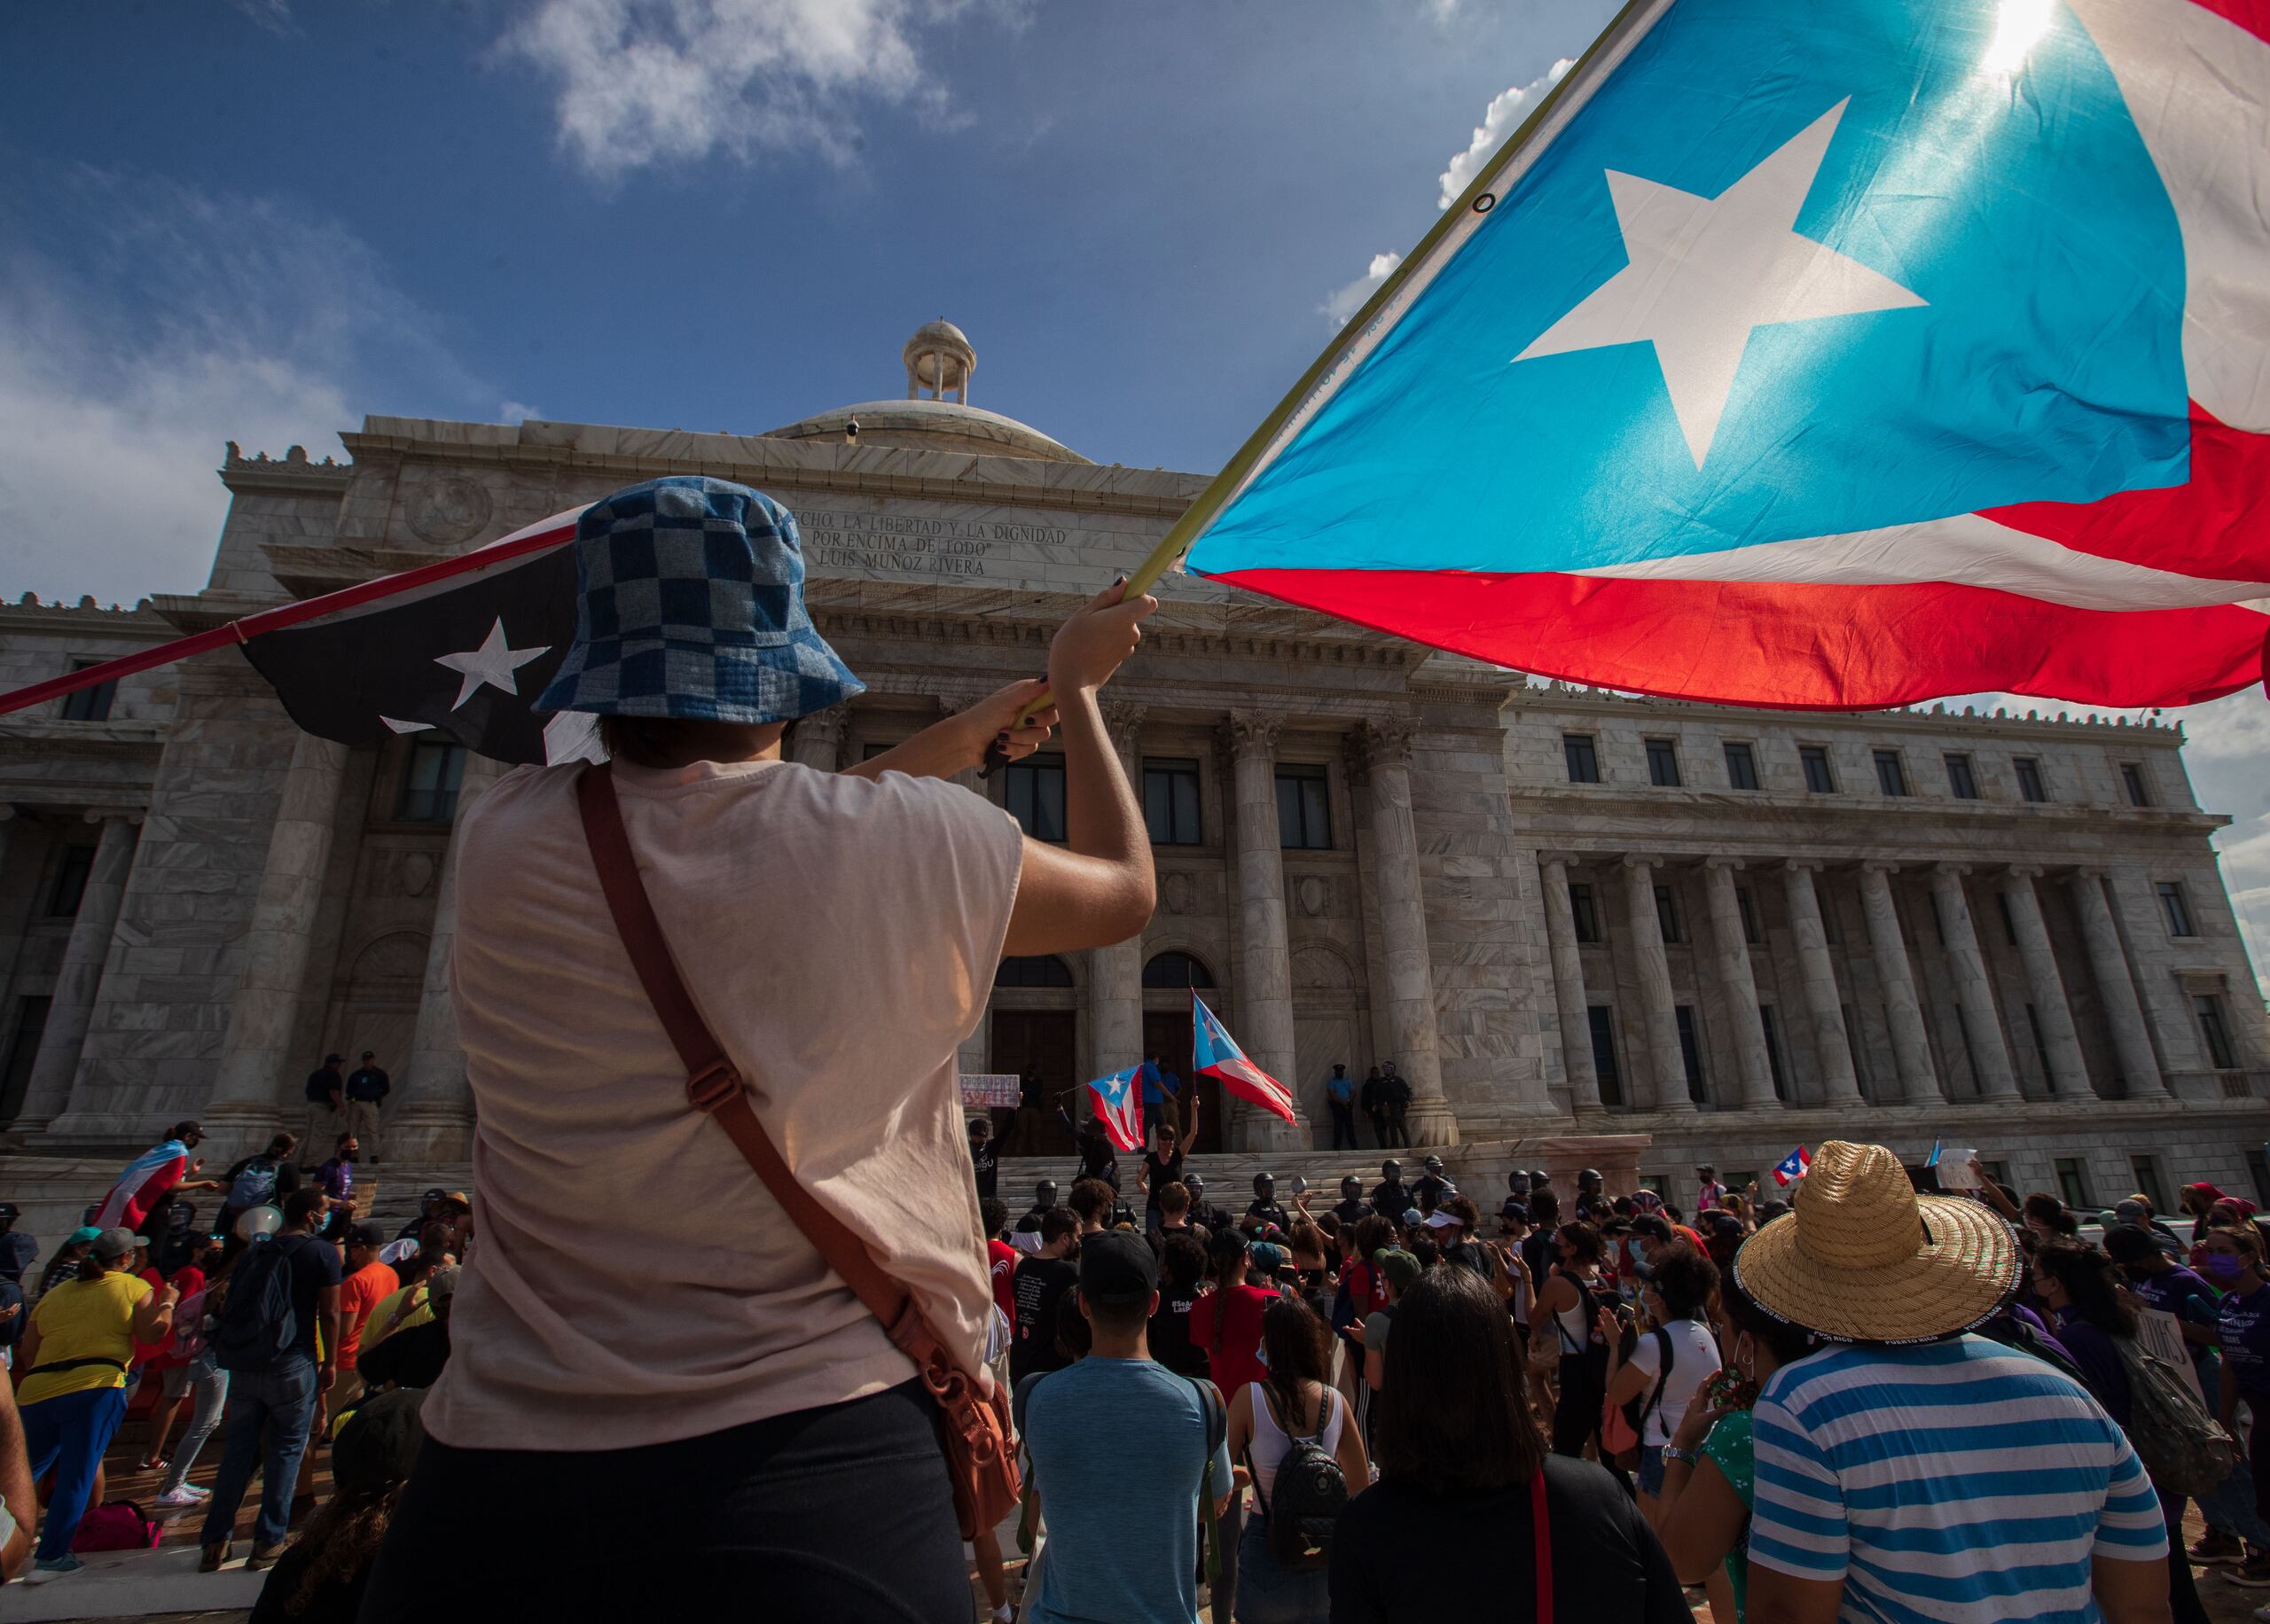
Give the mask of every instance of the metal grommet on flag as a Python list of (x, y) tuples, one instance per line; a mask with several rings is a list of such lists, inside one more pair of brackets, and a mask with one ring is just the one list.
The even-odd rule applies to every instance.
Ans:
[(1472, 206), (1474, 212), (1481, 214), (1489, 212), (1495, 206), (1496, 197), (1492, 192), (1484, 191), (1476, 198)]

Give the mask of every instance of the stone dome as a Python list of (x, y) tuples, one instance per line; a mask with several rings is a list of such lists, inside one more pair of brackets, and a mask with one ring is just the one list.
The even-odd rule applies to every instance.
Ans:
[(921, 325), (903, 347), (902, 358), (906, 372), (906, 398), (902, 401), (875, 400), (830, 410), (769, 432), (768, 438), (843, 440), (855, 421), (857, 444), (948, 450), (1084, 464), (1090, 460), (1020, 421), (968, 405), (969, 379), (975, 364), (974, 347), (958, 326), (942, 318)]

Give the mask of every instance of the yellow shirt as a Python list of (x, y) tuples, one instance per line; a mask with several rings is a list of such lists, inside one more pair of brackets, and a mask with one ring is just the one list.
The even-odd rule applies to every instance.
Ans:
[[(18, 1387), (18, 1402), (27, 1404), (76, 1392), (124, 1386), (125, 1367), (134, 1355), (133, 1317), (139, 1306), (152, 1295), (152, 1286), (131, 1272), (110, 1271), (92, 1282), (73, 1278), (61, 1283), (43, 1296), (32, 1316), (40, 1334), (37, 1365)], [(59, 1371), (47, 1367), (81, 1359), (115, 1360), (116, 1364), (85, 1364)]]
[[(430, 1304), (426, 1299), (426, 1287), (423, 1279), (409, 1286), (403, 1287), (381, 1299), (372, 1309), (365, 1323), (363, 1348), (375, 1346), (392, 1333), (431, 1323), (434, 1317)], [(417, 1300), (416, 1306), (396, 1323), (393, 1323), (397, 1308), (414, 1293)]]

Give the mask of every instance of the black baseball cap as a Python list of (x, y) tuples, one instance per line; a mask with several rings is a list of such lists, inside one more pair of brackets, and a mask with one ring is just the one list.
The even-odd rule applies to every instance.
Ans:
[(328, 1053), (325, 1058), (325, 1065), (342, 1063), (344, 1057), (337, 1053)]
[(352, 1245), (373, 1247), (382, 1246), (388, 1238), (383, 1227), (375, 1222), (366, 1222), (356, 1225), (349, 1232), (348, 1239)]
[(1147, 1302), (1157, 1288), (1157, 1260), (1146, 1239), (1131, 1231), (1112, 1230), (1089, 1237), (1080, 1251), (1078, 1290), (1091, 1303), (1122, 1305)]

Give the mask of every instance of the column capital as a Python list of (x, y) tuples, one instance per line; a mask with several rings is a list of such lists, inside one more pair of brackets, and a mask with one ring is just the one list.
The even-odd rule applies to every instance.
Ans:
[(2041, 877), (2046, 872), (2042, 866), (2036, 864), (2013, 863), (2005, 868), (2003, 877), (2008, 882), (2030, 882)]
[(2106, 865), (2091, 863), (2075, 865), (2062, 877), (2070, 884), (2092, 883), (2101, 882), (2109, 877), (2110, 870)]
[(1887, 859), (1865, 859), (1859, 863), (1858, 868), (1862, 874), (1875, 874), (1887, 877), (1902, 872), (1903, 866), (1900, 863)]
[(1407, 716), (1371, 717), (1362, 721), (1344, 738), (1343, 744), (1352, 777), (1366, 777), (1375, 768), (1410, 767), (1413, 741), (1419, 730), (1415, 720)]
[(1276, 744), (1285, 719), (1282, 713), (1248, 710), (1232, 711), (1221, 725), (1219, 734), (1223, 747), (1236, 760), (1256, 757), (1272, 759)]
[(1973, 871), (1973, 866), (1968, 863), (1952, 861), (1941, 861), (1930, 864), (1930, 871), (1936, 877), (1943, 877), (1957, 879), (1969, 876)]
[(1648, 872), (1664, 865), (1665, 859), (1659, 855), (1642, 854), (1624, 854), (1617, 860), (1620, 866), (1634, 873)]
[(1145, 703), (1122, 700), (1106, 700), (1100, 707), (1107, 731), (1115, 747), (1123, 753), (1131, 752), (1137, 744), (1140, 728), (1150, 707)]
[(1535, 854), (1541, 870), (1557, 870), (1564, 881), (1572, 860), (1567, 853), (1541, 851)]
[(92, 824), (105, 824), (114, 822), (121, 822), (132, 825), (140, 825), (145, 817), (145, 808), (116, 807), (93, 807), (84, 809), (84, 821)]
[(1809, 874), (1825, 872), (1826, 863), (1824, 860), (1806, 858), (1792, 858), (1784, 860), (1781, 865), (1785, 872), (1792, 874), (1802, 872)]
[(1714, 854), (1705, 857), (1702, 865), (1706, 871), (1742, 871), (1747, 868), (1747, 859), (1721, 854)]
[[(799, 738), (820, 744), (840, 746), (847, 726), (849, 709), (849, 703), (839, 703), (796, 719), (795, 725)], [(959, 708), (949, 705), (948, 709)]]

